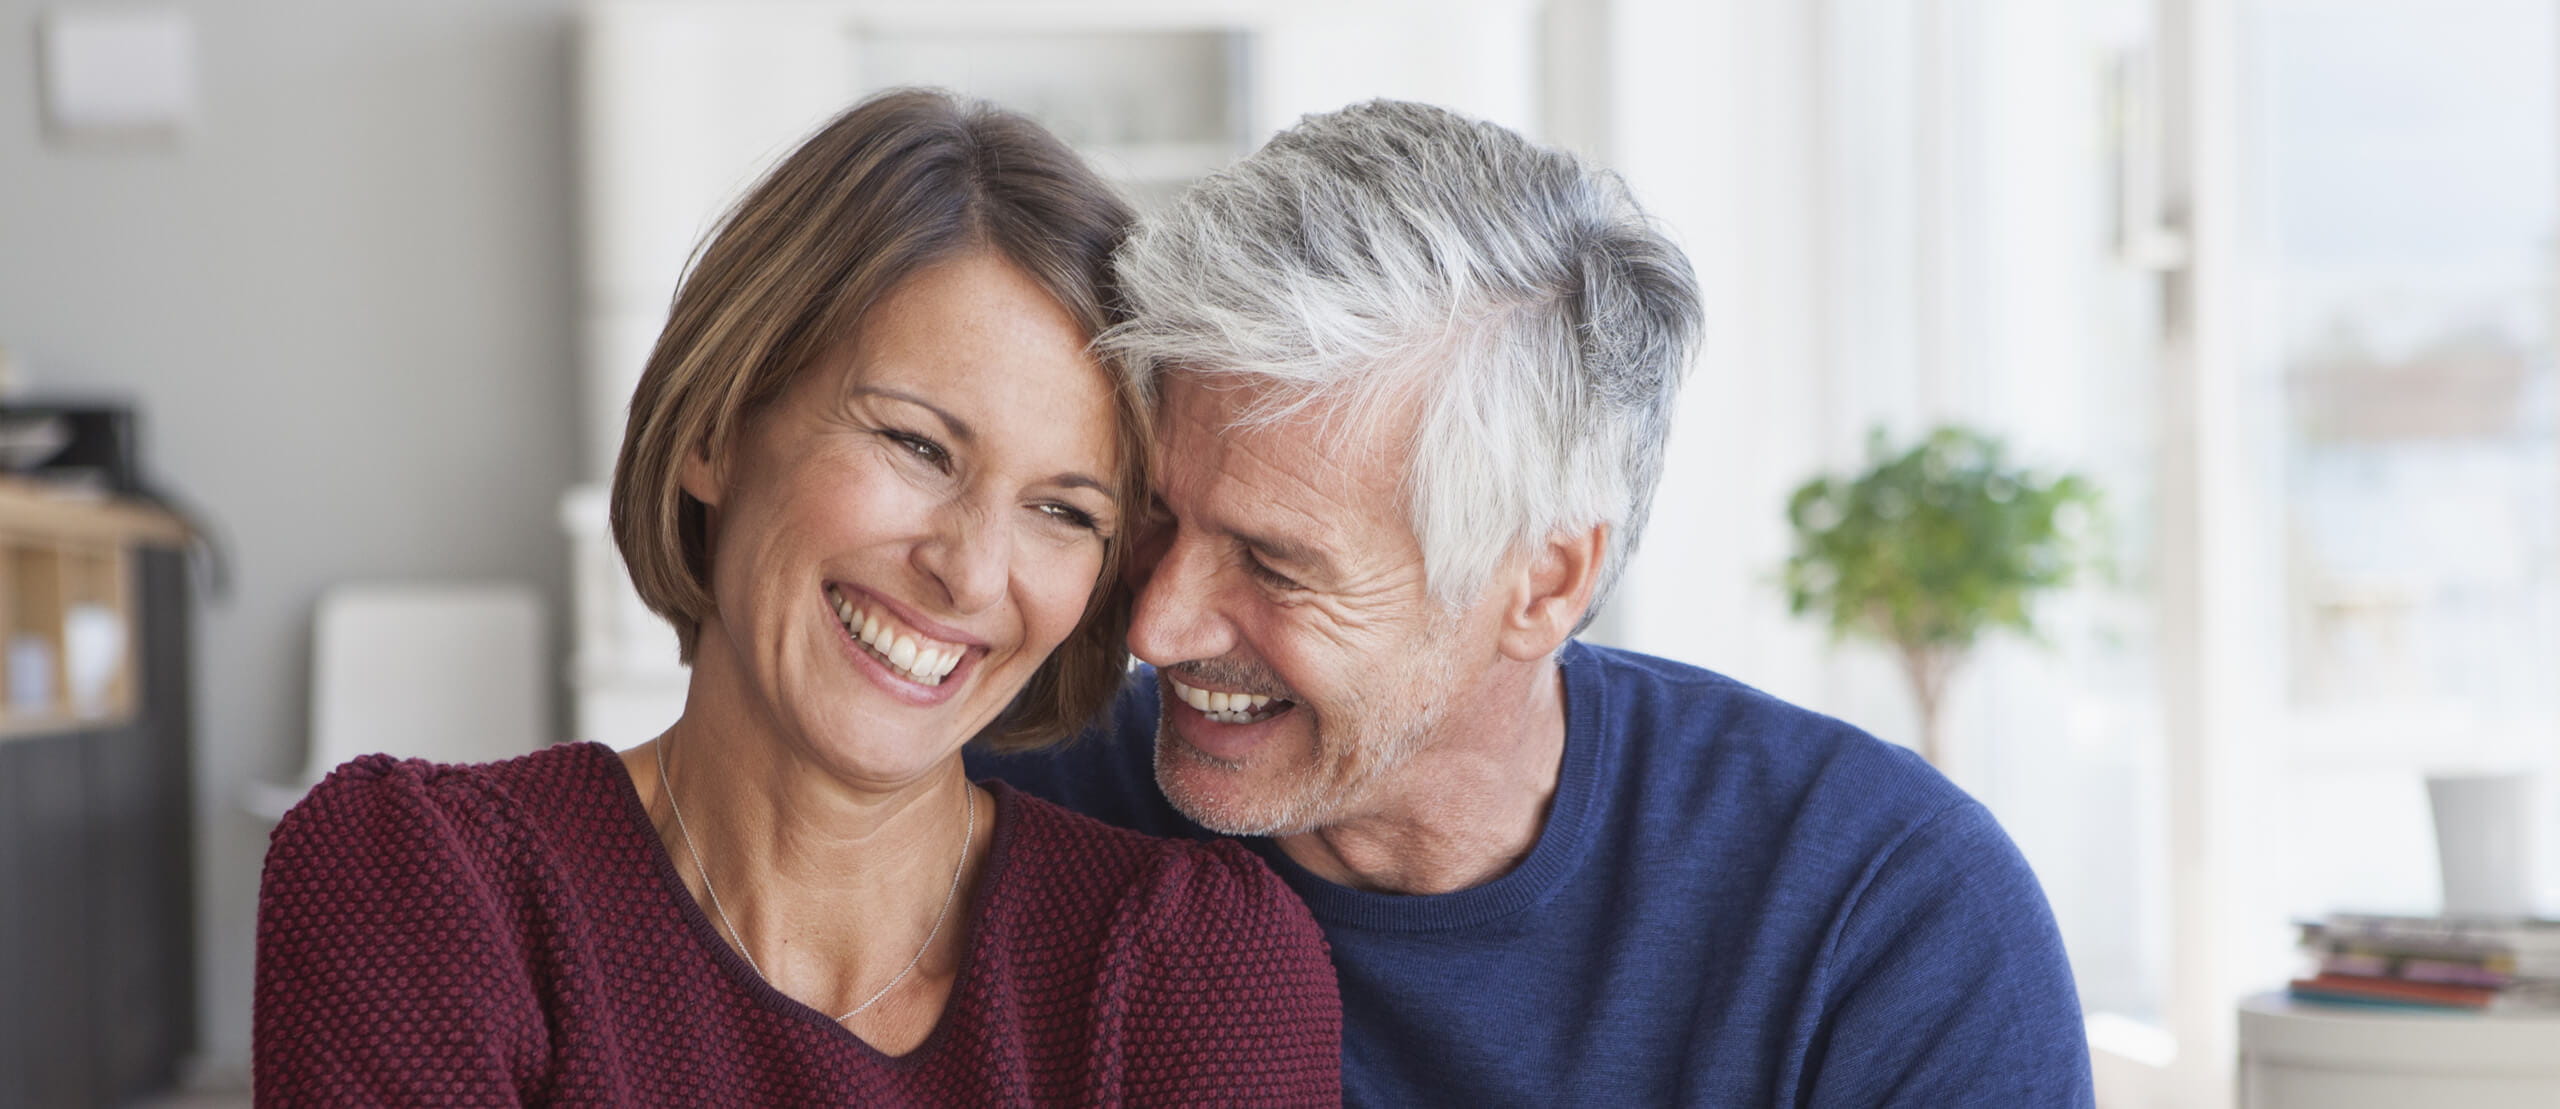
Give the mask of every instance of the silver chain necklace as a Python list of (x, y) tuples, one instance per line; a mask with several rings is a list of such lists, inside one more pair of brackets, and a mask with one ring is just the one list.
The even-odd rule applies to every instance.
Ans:
[[(964, 783), (964, 834), (950, 885), (927, 937), (904, 967), (866, 1001), (834, 1019), (839, 1025), (868, 1010), (896, 987), (914, 970), (936, 939), (954, 901), (964, 873), (968, 847), (974, 839), (975, 802)], [(665, 742), (663, 736), (654, 748), (662, 788), (706, 894), (732, 942), (758, 977), (771, 983), (749, 951), (742, 934), (725, 911), (687, 827), (671, 783), (664, 754)]]

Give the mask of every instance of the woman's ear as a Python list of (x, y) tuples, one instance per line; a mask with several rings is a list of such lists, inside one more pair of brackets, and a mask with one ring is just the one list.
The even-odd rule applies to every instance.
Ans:
[(678, 476), (680, 488), (695, 500), (710, 508), (716, 508), (720, 503), (725, 477), (725, 467), (714, 463), (708, 443), (700, 443), (681, 462)]
[(1608, 538), (1608, 525), (1598, 524), (1578, 532), (1558, 532), (1514, 562), (1496, 643), (1504, 656), (1519, 661), (1531, 661), (1549, 656), (1571, 635), (1591, 603)]

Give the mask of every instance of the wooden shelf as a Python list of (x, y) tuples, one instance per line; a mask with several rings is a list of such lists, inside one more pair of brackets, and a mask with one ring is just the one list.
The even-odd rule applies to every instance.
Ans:
[(183, 546), (190, 534), (182, 522), (154, 507), (95, 494), (58, 491), (28, 481), (0, 478), (0, 737), (112, 726), (132, 719), (138, 689), (134, 559), (138, 548)]
[(147, 504), (83, 491), (58, 489), (25, 479), (0, 477), (0, 531), (69, 540), (102, 540), (123, 545), (181, 548), (192, 536), (186, 525), (165, 511)]

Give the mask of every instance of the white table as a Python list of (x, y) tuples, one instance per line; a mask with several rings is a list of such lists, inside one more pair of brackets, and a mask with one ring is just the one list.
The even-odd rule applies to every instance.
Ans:
[(2560, 1106), (2560, 1014), (2480, 1014), (2356, 1008), (2297, 1003), (2276, 992), (2244, 1001), (2239, 1012), (2240, 1092), (2242, 1109), (2553, 1109)]

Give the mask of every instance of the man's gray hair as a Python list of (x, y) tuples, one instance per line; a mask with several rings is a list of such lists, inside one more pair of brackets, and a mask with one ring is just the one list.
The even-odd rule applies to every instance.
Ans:
[(1434, 597), (1453, 610), (1476, 599), (1505, 555), (1522, 543), (1606, 523), (1610, 534), (1590, 612), (1597, 612), (1639, 539), (1661, 470), (1671, 412), (1701, 324), (1697, 290), (1686, 256), (1651, 224), (1618, 178), (1506, 129), (1425, 104), (1380, 100), (1304, 119), (1237, 164), (1203, 181), (1145, 222), (1114, 260), (1133, 317), (1100, 340), (1152, 384), (1168, 373), (1263, 390), (1243, 422), (1268, 423), (1308, 409), (1360, 419), (1418, 403), (1419, 419), (1402, 493)]

